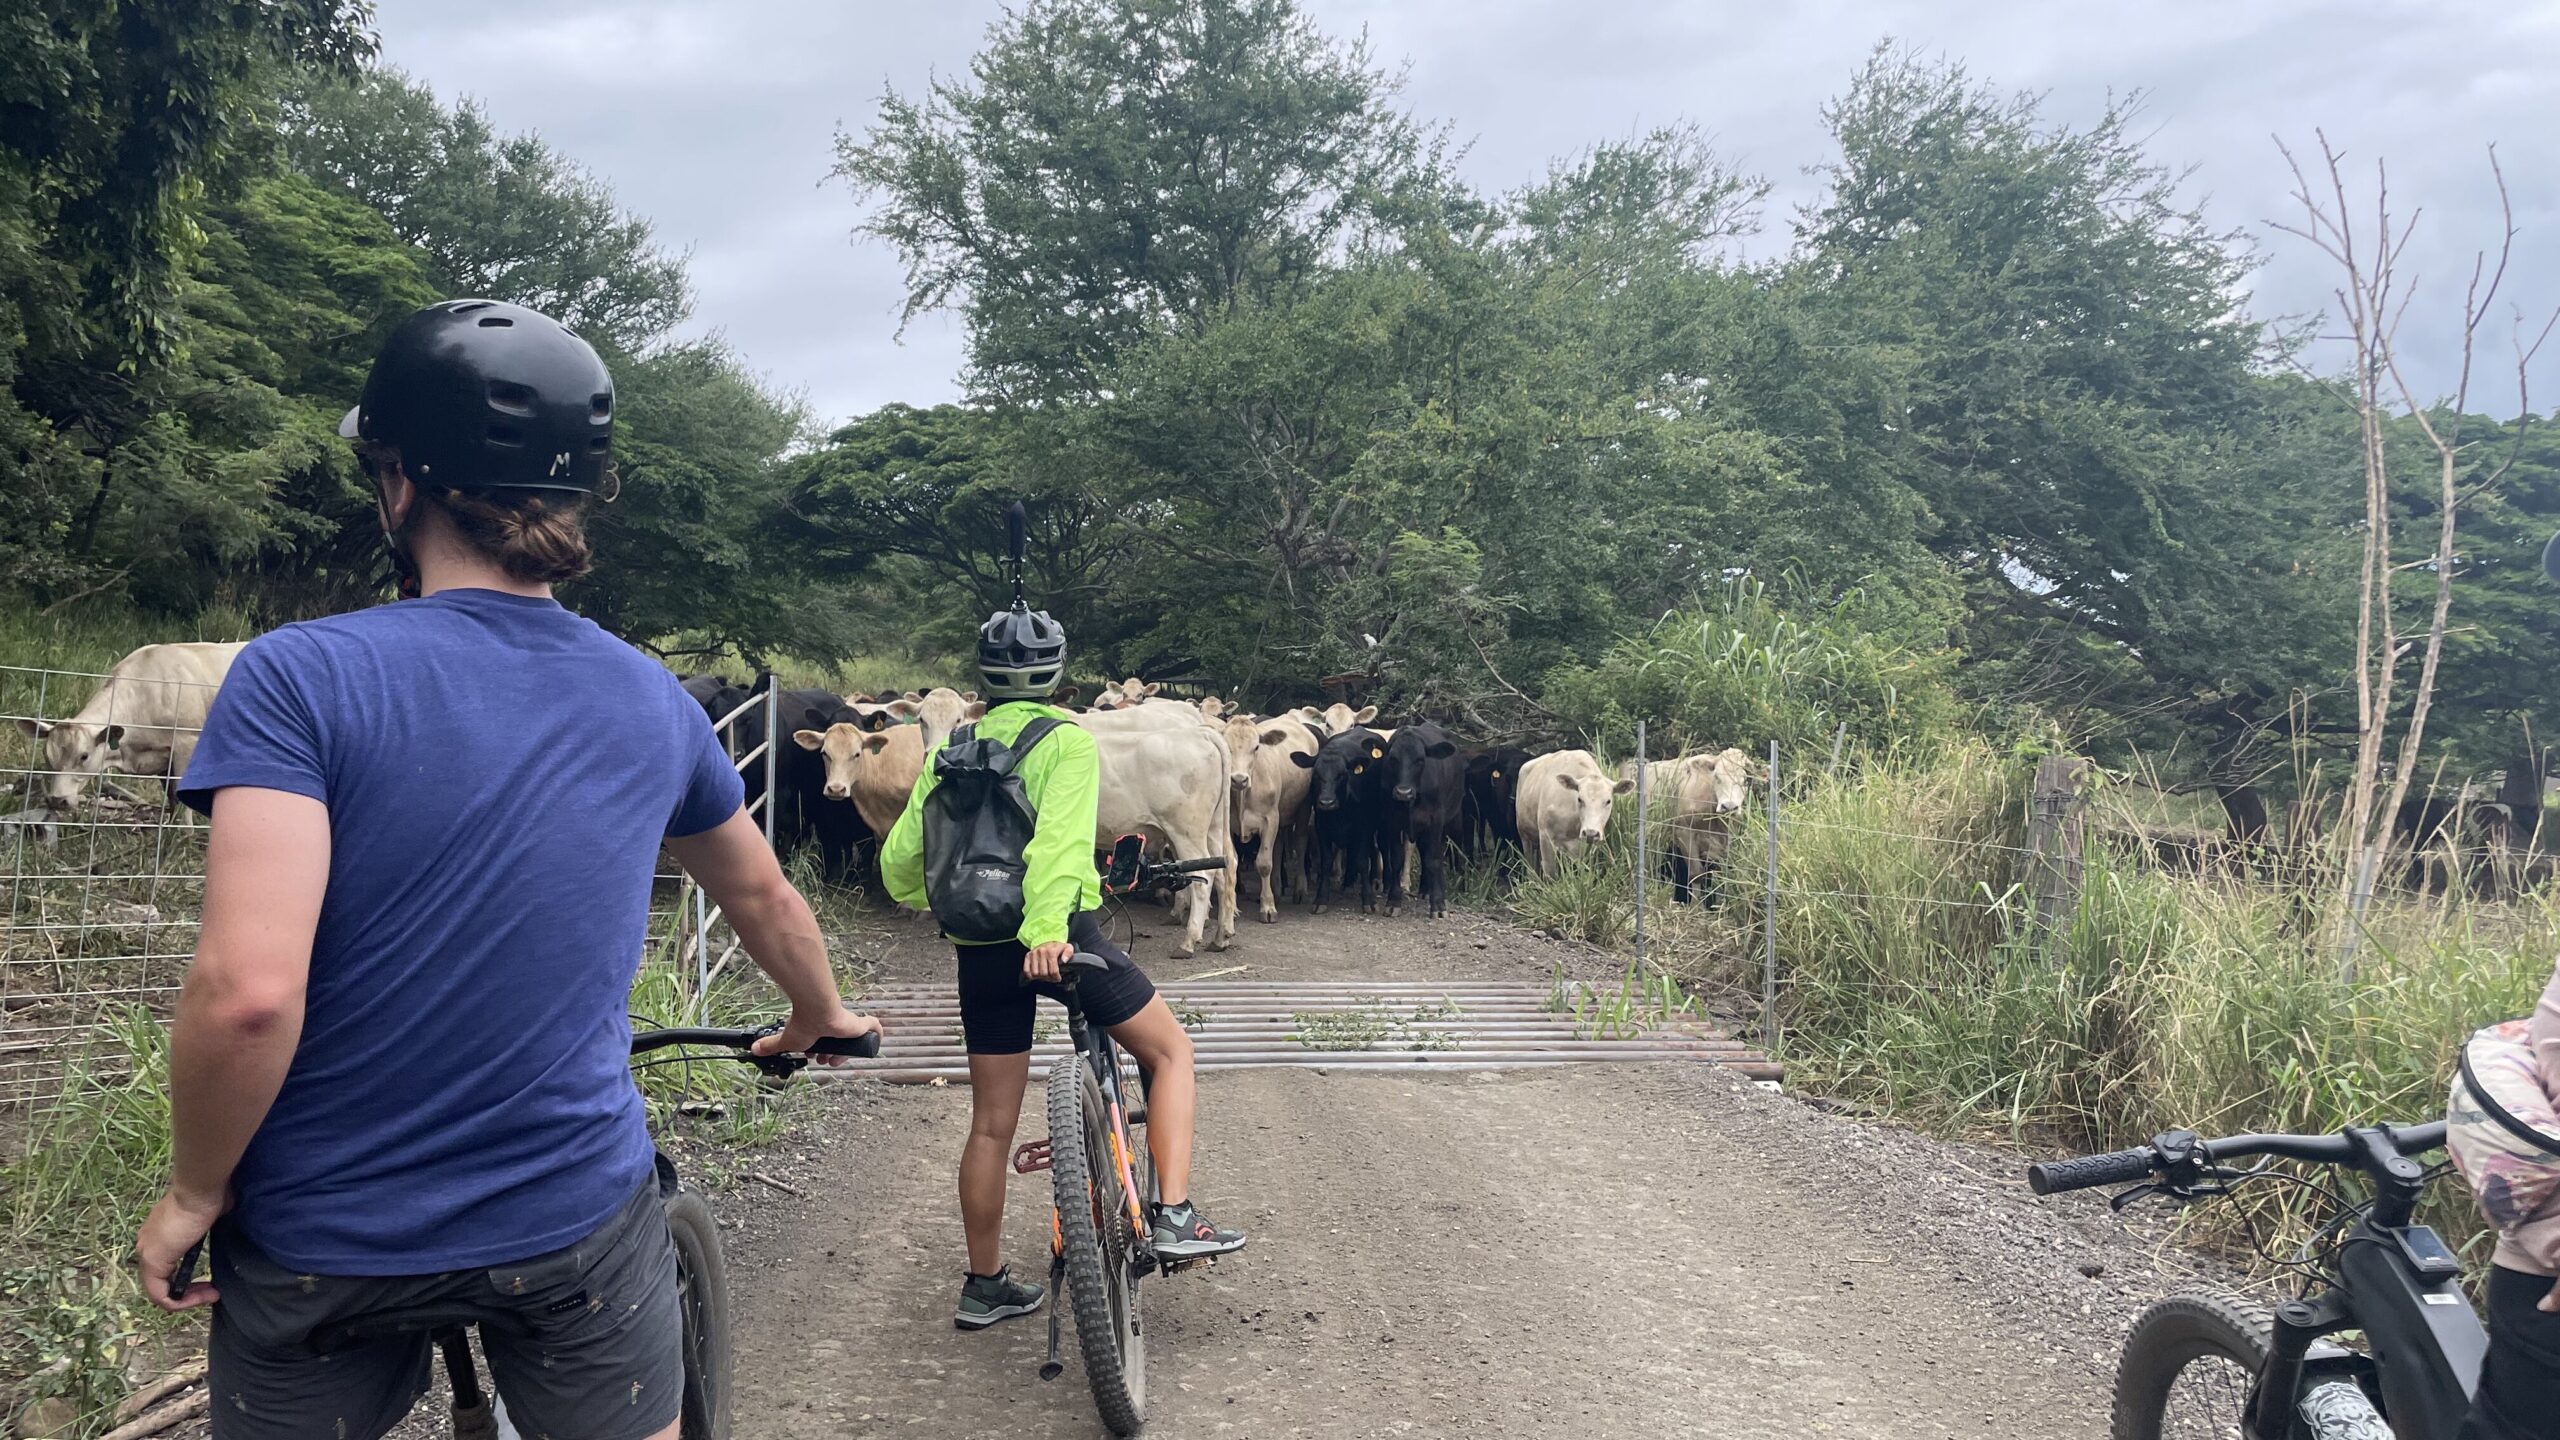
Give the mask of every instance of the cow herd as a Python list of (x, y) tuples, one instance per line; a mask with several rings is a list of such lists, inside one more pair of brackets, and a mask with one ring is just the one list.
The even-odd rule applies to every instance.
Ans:
[[(1272, 923), (1285, 903), (1359, 905), (1396, 915), (1413, 896), (1435, 917), (1446, 914), (1450, 855), (1500, 863), (1513, 856), (1548, 874), (1605, 835), (1615, 803), (1635, 787), (1632, 765), (1610, 773), (1585, 749), (1468, 748), (1431, 720), (1380, 725), (1376, 709), (1335, 704), (1253, 716), (1217, 699), (1180, 702), (1133, 678), (1107, 688), (1087, 708), (1062, 695), (1074, 721), (1094, 735), (1100, 768), (1096, 847), (1138, 832), (1174, 860), (1221, 859), (1229, 863), (1178, 897), (1184, 955), (1232, 940), (1241, 898)], [(985, 708), (975, 695), (944, 688), (882, 697), (793, 688), (765, 698), (717, 675), (696, 675), (681, 682), (741, 756), (760, 756), (769, 739), (776, 843), (786, 851), (814, 840), (829, 879), (852, 874), (867, 842), (892, 826), (933, 748)], [(50, 810), (67, 811), (99, 774), (181, 775), (214, 696), (241, 645), (188, 643), (142, 646), (119, 662), (77, 713), (62, 722), (20, 721), (43, 746), (42, 800)], [(1668, 860), (1680, 899), (1723, 858), (1730, 815), (1748, 800), (1749, 765), (1739, 750), (1657, 761), (1647, 781), (1654, 811), (1668, 821)], [(768, 764), (741, 765), (751, 803), (765, 794)]]
[[(1447, 914), (1449, 856), (1497, 862), (1513, 853), (1547, 873), (1604, 836), (1616, 802), (1636, 785), (1631, 765), (1613, 776), (1586, 750), (1468, 749), (1430, 720), (1381, 726), (1375, 707), (1304, 707), (1270, 715), (1249, 715), (1218, 699), (1181, 702), (1134, 678), (1106, 688), (1087, 708), (1062, 695), (1073, 721), (1093, 734), (1101, 771), (1095, 845), (1105, 849), (1121, 834), (1142, 833), (1173, 860), (1226, 859), (1229, 865), (1177, 898), (1182, 954), (1225, 947), (1236, 932), (1240, 899), (1252, 901), (1262, 922), (1276, 922), (1282, 902), (1304, 903), (1316, 914), (1357, 894), (1361, 907), (1398, 915), (1411, 896), (1436, 917)], [(973, 693), (938, 689), (879, 696), (787, 689), (774, 698), (781, 731), (773, 751), (776, 844), (787, 849), (815, 840), (830, 879), (851, 873), (867, 838), (886, 834), (935, 746), (986, 708)], [(1722, 857), (1729, 818), (1748, 798), (1748, 763), (1739, 750), (1656, 763), (1647, 783), (1669, 827), (1675, 883), (1683, 900)], [(766, 708), (733, 682), (705, 674), (683, 682), (715, 722), (729, 719), (736, 753), (753, 756), (765, 742)], [(763, 793), (763, 766), (747, 765), (750, 798)]]

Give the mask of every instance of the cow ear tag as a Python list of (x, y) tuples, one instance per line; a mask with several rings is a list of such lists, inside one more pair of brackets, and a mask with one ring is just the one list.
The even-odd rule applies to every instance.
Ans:
[(1498, 780), (1502, 778), (1502, 772), (1497, 769), (1491, 772), (1491, 779)]

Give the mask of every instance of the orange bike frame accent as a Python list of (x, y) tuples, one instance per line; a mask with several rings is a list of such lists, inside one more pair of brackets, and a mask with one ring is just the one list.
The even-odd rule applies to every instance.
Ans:
[(1147, 1231), (1143, 1202), (1135, 1187), (1132, 1160), (1129, 1152), (1125, 1124), (1120, 1107), (1115, 1103), (1110, 1106), (1111, 1140), (1115, 1163), (1135, 1234), (1144, 1235)]

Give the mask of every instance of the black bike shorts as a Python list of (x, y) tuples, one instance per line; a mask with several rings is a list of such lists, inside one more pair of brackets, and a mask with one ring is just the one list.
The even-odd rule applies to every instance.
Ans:
[[(1063, 1000), (1062, 987), (1049, 982), (1022, 983), (1022, 968), (1027, 949), (1016, 941), (958, 946), (958, 990), (966, 1049), (970, 1054), (1003, 1055), (1027, 1053), (1032, 1047), (1037, 996)], [(1107, 1029), (1133, 1018), (1155, 998), (1155, 987), (1129, 956), (1103, 934), (1096, 916), (1089, 912), (1071, 917), (1068, 937), (1078, 950), (1100, 955), (1110, 963), (1106, 970), (1079, 973), (1077, 992), (1086, 1018)]]
[(2560, 1412), (2554, 1409), (2554, 1397), (2560, 1395), (2560, 1315), (2539, 1310), (2538, 1302), (2553, 1289), (2555, 1279), (2493, 1265), (2484, 1288), (2490, 1344), (2471, 1414), (2458, 1434), (2458, 1440), (2553, 1440), (2560, 1435)]
[(595, 1440), (643, 1440), (675, 1422), (682, 1402), (685, 1362), (675, 1254), (654, 1174), (619, 1212), (585, 1239), (557, 1252), (510, 1264), (415, 1278), (296, 1275), (261, 1253), (231, 1226), (220, 1227), (210, 1248), (212, 1279), (222, 1297), (214, 1309), (210, 1352), (211, 1426), (214, 1440), (375, 1440), (397, 1425), (431, 1384), (431, 1337), (423, 1332), (333, 1342), (330, 1332), (388, 1312), (443, 1310), (481, 1315), (481, 1343), (495, 1387), (518, 1433)]

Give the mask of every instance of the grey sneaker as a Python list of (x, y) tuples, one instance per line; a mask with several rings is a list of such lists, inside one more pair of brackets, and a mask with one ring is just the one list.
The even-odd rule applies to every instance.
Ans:
[(964, 1330), (979, 1330), (1009, 1318), (1031, 1314), (1039, 1310), (1045, 1299), (1045, 1291), (1042, 1285), (1017, 1282), (1010, 1277), (1009, 1266), (990, 1277), (971, 1274), (966, 1280), (954, 1317), (955, 1327)]
[(1241, 1232), (1221, 1230), (1188, 1202), (1181, 1205), (1160, 1205), (1156, 1208), (1152, 1228), (1153, 1247), (1161, 1257), (1182, 1259), (1224, 1255), (1243, 1249), (1247, 1237)]

